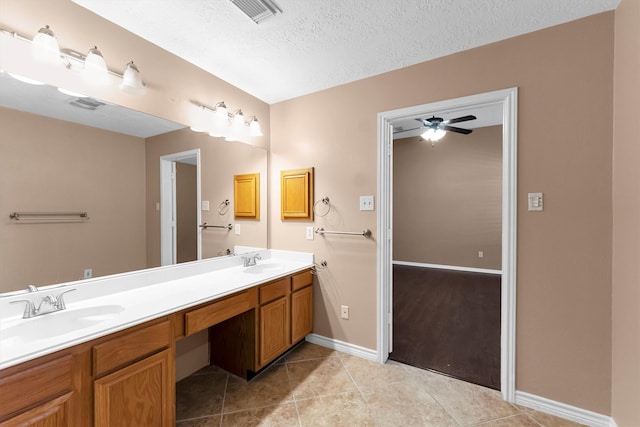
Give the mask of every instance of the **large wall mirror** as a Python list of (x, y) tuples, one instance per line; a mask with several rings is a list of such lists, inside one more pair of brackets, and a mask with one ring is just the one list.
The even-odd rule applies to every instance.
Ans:
[[(161, 159), (180, 153), (197, 153), (197, 156), (175, 157), (175, 189), (176, 263), (225, 255), (236, 246), (267, 247), (267, 150), (194, 132), (185, 126), (115, 105), (60, 92), (52, 86), (26, 84), (0, 72), (0, 216), (0, 293), (23, 289), (28, 285), (41, 286), (130, 271), (159, 266), (161, 262)], [(262, 214), (259, 219), (236, 219), (233, 213), (234, 175), (255, 173), (261, 176), (260, 201)], [(9, 217), (14, 213), (87, 213), (87, 217), (21, 217), (17, 220)]]

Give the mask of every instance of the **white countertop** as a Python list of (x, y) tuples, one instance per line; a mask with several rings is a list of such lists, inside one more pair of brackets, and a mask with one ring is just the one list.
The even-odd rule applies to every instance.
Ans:
[[(35, 293), (13, 293), (0, 295), (0, 370), (44, 355), (110, 334), (180, 310), (219, 298), (309, 268), (313, 266), (313, 254), (274, 250), (262, 250), (257, 252), (263, 258), (253, 267), (243, 267), (241, 256), (224, 257), (103, 277), (43, 288)], [(64, 295), (67, 309), (27, 319), (21, 318), (25, 303), (10, 303), (22, 299), (31, 299), (37, 306), (45, 295), (56, 295), (68, 289), (76, 289)]]

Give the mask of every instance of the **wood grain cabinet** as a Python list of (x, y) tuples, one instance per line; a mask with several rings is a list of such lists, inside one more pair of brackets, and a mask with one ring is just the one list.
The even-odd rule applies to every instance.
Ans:
[(18, 371), (0, 379), (0, 426), (5, 427), (21, 426), (38, 427), (63, 427), (79, 425), (79, 412), (78, 393), (74, 388), (74, 360), (72, 355), (68, 354), (47, 362)]
[(93, 346), (94, 386), (94, 426), (99, 427), (127, 426), (132, 427), (168, 427), (174, 425), (175, 389), (174, 358), (171, 346), (173, 334), (169, 320), (157, 323)]

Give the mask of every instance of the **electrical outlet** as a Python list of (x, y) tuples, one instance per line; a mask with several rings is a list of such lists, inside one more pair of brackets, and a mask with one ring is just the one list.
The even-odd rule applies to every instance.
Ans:
[(341, 307), (341, 318), (344, 319), (349, 319), (349, 306), (343, 305)]
[(374, 196), (360, 196), (360, 210), (363, 211), (373, 211), (374, 209)]
[(240, 224), (235, 224), (234, 227), (234, 234), (236, 235), (240, 235), (241, 233), (241, 228)]
[(484, 254), (483, 255), (483, 251), (478, 251), (478, 258), (483, 258)]
[(201, 210), (204, 211), (209, 211), (210, 209), (210, 205), (209, 201), (202, 201), (201, 204), (202, 202)]
[(314, 231), (313, 227), (306, 227), (306, 239), (309, 240), (314, 240)]
[(84, 279), (88, 279), (92, 278), (92, 269), (85, 269), (84, 272)]

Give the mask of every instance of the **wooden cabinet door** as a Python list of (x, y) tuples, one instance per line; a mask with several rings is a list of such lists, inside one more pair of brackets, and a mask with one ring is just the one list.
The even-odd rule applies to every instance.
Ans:
[(264, 366), (288, 349), (291, 346), (290, 333), (289, 299), (288, 295), (260, 307), (260, 353), (259, 355), (260, 367)]
[(137, 427), (168, 427), (174, 425), (175, 412), (174, 377), (170, 378), (172, 359), (170, 350), (166, 350), (130, 365), (104, 377), (94, 381), (94, 418), (96, 427), (114, 427), (118, 426)]
[(66, 394), (41, 404), (19, 415), (0, 423), (0, 427), (73, 427), (70, 403), (71, 403), (72, 392)]
[(313, 331), (313, 286), (309, 286), (294, 292), (291, 295), (291, 340), (293, 344), (301, 340), (307, 335)]

